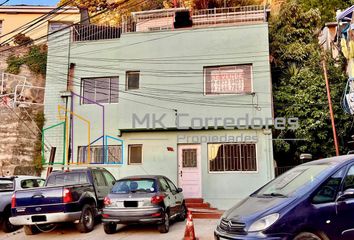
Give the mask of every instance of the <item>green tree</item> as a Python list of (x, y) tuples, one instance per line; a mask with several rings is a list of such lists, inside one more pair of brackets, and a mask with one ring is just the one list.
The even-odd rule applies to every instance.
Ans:
[[(307, 10), (295, 1), (290, 1), (283, 5), (278, 15), (272, 17), (270, 21), (270, 47), (272, 63), (273, 88), (274, 98), (275, 117), (297, 117), (300, 121), (299, 128), (295, 130), (288, 129), (279, 131), (275, 130), (274, 137), (279, 139), (274, 142), (275, 158), (280, 165), (294, 164), (294, 161), (298, 160), (301, 153), (311, 153), (316, 158), (334, 155), (333, 137), (328, 107), (325, 83), (321, 61), (323, 56), (316, 34), (321, 25), (321, 16), (318, 9)], [(342, 153), (347, 152), (347, 142), (353, 131), (351, 127), (351, 117), (345, 114), (341, 108), (340, 99), (347, 79), (343, 70), (343, 62), (332, 59), (330, 55), (326, 54), (328, 60), (327, 65), (337, 129)], [(289, 138), (304, 139), (296, 141), (282, 141)]]
[(318, 9), (320, 13), (321, 17), (321, 22), (323, 26), (326, 22), (331, 22), (335, 21), (336, 11), (339, 10), (343, 10), (352, 5), (354, 2), (353, 0), (299, 0), (299, 2), (304, 8), (307, 11), (311, 9)]

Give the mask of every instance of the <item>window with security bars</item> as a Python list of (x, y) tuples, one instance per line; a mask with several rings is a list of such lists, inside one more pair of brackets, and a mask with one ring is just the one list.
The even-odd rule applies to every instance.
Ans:
[(85, 163), (90, 164), (88, 163), (99, 164), (109, 163), (112, 164), (122, 164), (122, 146), (120, 145), (111, 145), (107, 146), (107, 153), (108, 155), (104, 157), (109, 161), (105, 162), (103, 154), (104, 149), (102, 145), (98, 145), (100, 146), (90, 146), (90, 159), (86, 159), (88, 158), (88, 147), (86, 146), (79, 146), (78, 149), (78, 162), (81, 163)]
[(204, 76), (205, 80), (204, 82), (205, 86), (204, 87), (206, 95), (231, 94), (246, 94), (252, 92), (252, 64), (245, 64), (241, 65), (224, 66), (210, 67), (204, 67)]
[(245, 172), (250, 172), (257, 171), (256, 144), (252, 143), (228, 143), (222, 144), (208, 144), (208, 149), (209, 171), (212, 172), (238, 172), (236, 171)]
[(93, 104), (94, 102), (103, 103), (118, 103), (119, 83), (118, 77), (101, 77), (97, 78), (88, 78), (82, 79), (82, 85), (81, 83), (82, 93), (84, 97), (83, 100), (83, 104)]
[(182, 152), (182, 162), (183, 168), (193, 168), (197, 167), (197, 149), (183, 149)]

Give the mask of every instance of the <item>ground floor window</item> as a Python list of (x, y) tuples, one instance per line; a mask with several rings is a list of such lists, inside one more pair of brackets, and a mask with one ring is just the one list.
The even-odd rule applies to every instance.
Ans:
[(129, 145), (128, 148), (128, 164), (131, 165), (138, 164), (142, 164), (142, 145), (137, 145), (137, 144), (135, 145)]
[(251, 143), (213, 143), (208, 145), (208, 150), (209, 172), (231, 172), (240, 171), (244, 172), (251, 171), (257, 171), (256, 145), (257, 144)]
[(101, 164), (105, 163), (116, 164), (121, 164), (123, 163), (122, 156), (122, 146), (120, 145), (111, 145), (107, 146), (107, 156), (105, 156), (105, 160), (103, 155), (104, 153), (104, 149), (102, 145), (98, 145), (98, 146), (94, 145), (96, 146), (90, 146), (90, 159), (86, 159), (88, 158), (87, 150), (88, 152), (88, 147), (86, 146), (79, 146), (78, 149), (78, 159), (79, 163), (96, 163)]

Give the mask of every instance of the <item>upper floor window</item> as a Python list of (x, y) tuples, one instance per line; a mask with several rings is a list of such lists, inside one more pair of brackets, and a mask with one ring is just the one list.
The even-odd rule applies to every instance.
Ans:
[(222, 143), (218, 144), (216, 143), (214, 144), (208, 144), (208, 150), (209, 168), (210, 172), (232, 172), (239, 171), (243, 172), (248, 171), (257, 171), (256, 145), (257, 144), (251, 143)]
[(72, 24), (73, 23), (65, 22), (49, 22), (49, 32), (54, 32), (62, 29)]
[(126, 73), (127, 83), (127, 90), (139, 89), (140, 72), (138, 71), (129, 71)]
[(222, 66), (212, 67), (204, 67), (204, 90), (206, 95), (229, 94), (243, 94), (252, 92), (252, 64), (245, 64), (243, 65)]
[(3, 20), (0, 20), (0, 34), (4, 33), (3, 32)]
[(92, 101), (100, 103), (118, 103), (118, 94), (119, 90), (118, 83), (119, 85), (118, 77), (101, 77), (99, 78), (90, 78), (82, 79), (82, 92), (84, 97), (83, 102), (83, 104), (92, 104), (93, 102)]

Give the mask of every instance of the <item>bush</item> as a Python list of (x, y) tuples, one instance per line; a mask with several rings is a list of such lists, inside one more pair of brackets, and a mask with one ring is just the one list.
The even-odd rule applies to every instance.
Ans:
[(31, 47), (27, 55), (24, 56), (24, 63), (29, 67), (30, 71), (36, 74), (40, 74), (44, 76), (46, 73), (47, 53), (47, 49), (46, 45), (36, 45)]
[(33, 40), (29, 37), (24, 34), (20, 33), (16, 35), (15, 35), (14, 39), (14, 43), (17, 45), (23, 46), (24, 44), (24, 46), (31, 45), (33, 44)]
[(25, 56), (19, 57), (21, 56), (15, 56), (13, 55), (8, 57), (7, 61), (6, 61), (8, 66), (7, 67), (6, 72), (8, 72), (14, 74), (19, 74), (20, 72), (20, 67), (24, 64), (26, 64), (31, 72), (35, 74), (40, 74), (44, 77), (46, 73), (47, 55), (47, 46), (45, 45), (35, 45), (30, 47), (28, 52)]
[(24, 60), (20, 57), (12, 55), (13, 56), (9, 56), (6, 62), (7, 63), (7, 67), (6, 72), (14, 74), (19, 74), (20, 72), (20, 67), (24, 64)]

